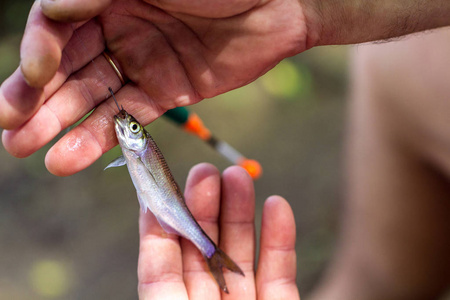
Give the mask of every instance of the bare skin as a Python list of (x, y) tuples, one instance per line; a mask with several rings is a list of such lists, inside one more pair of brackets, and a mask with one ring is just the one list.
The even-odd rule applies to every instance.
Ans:
[(319, 300), (362, 299), (366, 300), (437, 299), (450, 287), (450, 183), (450, 141), (448, 117), (450, 113), (450, 86), (447, 81), (450, 75), (447, 65), (450, 61), (450, 29), (441, 29), (431, 33), (421, 33), (392, 43), (358, 46), (353, 50), (353, 91), (350, 115), (348, 157), (348, 198), (344, 215), (340, 245), (332, 265), (320, 288), (316, 291), (312, 299)]
[[(290, 0), (254, 1), (168, 1), (108, 0), (96, 1), (42, 0), (34, 3), (21, 47), (21, 67), (0, 87), (0, 126), (4, 128), (2, 142), (8, 152), (17, 157), (28, 156), (47, 143), (63, 129), (75, 123), (96, 106), (95, 111), (79, 126), (60, 139), (46, 155), (46, 165), (49, 171), (60, 176), (71, 175), (87, 167), (117, 143), (111, 121), (115, 109), (107, 94), (106, 86), (111, 86), (122, 104), (145, 125), (170, 108), (194, 103), (251, 82), (284, 58), (318, 45), (355, 43), (393, 37), (450, 24), (450, 4), (448, 0), (424, 1), (419, 0), (379, 1)], [(340, 247), (330, 271), (314, 297), (322, 299), (434, 299), (449, 285), (449, 201), (448, 178), (450, 171), (448, 124), (449, 107), (447, 83), (437, 78), (449, 78), (444, 61), (448, 60), (447, 32), (442, 37), (411, 39), (411, 43), (374, 46), (360, 49), (355, 60), (355, 82), (349, 134), (348, 199)], [(183, 297), (192, 297), (201, 292), (194, 272), (183, 272), (190, 269), (188, 262), (189, 248), (171, 237), (162, 236), (152, 217), (141, 218), (141, 247), (139, 269), (141, 298), (146, 298), (152, 287), (167, 284)], [(289, 299), (299, 296), (291, 283), (293, 270), (280, 264), (270, 266), (268, 253), (261, 267), (278, 272), (258, 272), (244, 282), (254, 296), (273, 299), (273, 290)], [(262, 234), (270, 250), (272, 242), (290, 249), (295, 228), (292, 217), (280, 220), (276, 216), (291, 214), (285, 200), (273, 198), (266, 203), (266, 229)], [(162, 263), (147, 254), (157, 250), (146, 246), (146, 240), (154, 238), (169, 255), (165, 260), (169, 269), (148, 270), (144, 266)], [(106, 46), (128, 81), (122, 88), (117, 76), (101, 54)], [(221, 224), (220, 246), (232, 256), (235, 251), (226, 246), (230, 224)], [(217, 235), (217, 197), (216, 204), (198, 218), (213, 214), (213, 225), (208, 233)], [(271, 228), (284, 228), (285, 237), (272, 236)], [(286, 277), (290, 279), (284, 289), (275, 289), (270, 285), (283, 283)], [(252, 188), (249, 180), (236, 187), (242, 191)], [(247, 248), (238, 262), (253, 259)], [(217, 188), (220, 181), (216, 180), (208, 188)], [(408, 45), (408, 51), (401, 51), (402, 45)], [(224, 186), (231, 180), (224, 175)], [(227, 208), (219, 212), (226, 218)], [(206, 274), (201, 270), (198, 274), (200, 279)], [(73, 22), (62, 23), (53, 20)]]
[(199, 164), (192, 169), (187, 180), (185, 195), (188, 206), (204, 230), (232, 257), (245, 273), (245, 278), (230, 272), (224, 272), (230, 294), (226, 294), (221, 291), (211, 276), (200, 252), (188, 241), (171, 234), (166, 234), (151, 213), (140, 215), (140, 252), (138, 265), (139, 299), (200, 299), (268, 299), (300, 299), (296, 283), (295, 223), (292, 211), (288, 203), (282, 197), (272, 196), (266, 201), (263, 212), (258, 267), (255, 274), (255, 257), (254, 190), (252, 180), (245, 170), (239, 167), (230, 167), (221, 175), (216, 168), (208, 164)]
[[(306, 50), (306, 28), (300, 4), (295, 0), (259, 3), (254, 1), (227, 13), (227, 18), (214, 18), (204, 17), (208, 12), (193, 14), (165, 11), (139, 0), (115, 0), (111, 5), (106, 1), (97, 18), (77, 23), (57, 23), (44, 16), (38, 0), (33, 6), (21, 46), (21, 67), (3, 83), (0, 92), (0, 126), (8, 130), (4, 131), (2, 141), (7, 151), (18, 157), (28, 156), (50, 141), (63, 129), (73, 124), (96, 106), (94, 113), (78, 127), (68, 133), (51, 148), (46, 157), (46, 165), (49, 171), (60, 176), (71, 175), (87, 167), (117, 143), (110, 120), (114, 112), (112, 99), (105, 101), (108, 97), (107, 87), (112, 86), (120, 103), (146, 125), (171, 108), (195, 103), (206, 97), (211, 97), (249, 83), (271, 68), (284, 58)], [(106, 46), (129, 81), (123, 88), (114, 71), (101, 54)], [(71, 1), (56, 1), (57, 5), (65, 5)], [(84, 4), (80, 1), (79, 6), (89, 7), (92, 0)], [(22, 138), (32, 132), (34, 140)], [(55, 5), (53, 0), (41, 4), (50, 4)], [(92, 57), (97, 64), (89, 64)], [(72, 33), (78, 27), (77, 34)]]
[[(367, 2), (359, 0), (350, 0), (338, 3), (333, 0), (316, 1), (310, 0), (180, 1), (100, 0), (96, 1), (80, 0), (43, 0), (34, 2), (21, 45), (21, 67), (0, 87), (0, 127), (4, 128), (2, 141), (7, 151), (18, 158), (28, 156), (50, 141), (65, 128), (75, 123), (95, 107), (98, 108), (82, 124), (62, 137), (49, 151), (45, 160), (48, 171), (63, 177), (81, 171), (117, 144), (110, 120), (113, 114), (112, 101), (108, 99), (107, 86), (112, 87), (121, 103), (144, 124), (150, 123), (168, 109), (197, 102), (206, 97), (210, 97), (244, 85), (254, 80), (285, 58), (317, 45), (353, 43), (392, 37), (411, 32), (446, 25), (450, 19), (450, 3), (446, 0), (427, 1), (413, 0)], [(129, 80), (123, 88), (114, 71), (101, 54), (107, 47), (122, 72)], [(63, 24), (54, 20), (73, 22)], [(23, 136), (34, 136), (33, 141)], [(97, 64), (90, 64), (92, 58)]]

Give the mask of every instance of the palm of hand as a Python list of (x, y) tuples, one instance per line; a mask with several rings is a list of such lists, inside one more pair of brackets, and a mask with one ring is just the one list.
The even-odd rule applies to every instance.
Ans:
[(138, 0), (134, 0), (135, 5), (131, 5), (129, 1), (118, 1), (102, 14), (101, 20), (107, 45), (119, 62), (129, 79), (138, 84), (146, 93), (155, 97), (159, 102), (170, 108), (176, 105), (192, 104), (204, 97), (211, 97), (251, 82), (284, 58), (304, 50), (305, 46), (305, 28), (302, 24), (301, 9), (297, 1), (270, 1), (243, 12), (227, 18), (211, 18), (179, 13), (169, 13)]

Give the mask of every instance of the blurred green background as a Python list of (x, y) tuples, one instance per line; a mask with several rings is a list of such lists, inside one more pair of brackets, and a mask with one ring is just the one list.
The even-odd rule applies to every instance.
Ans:
[[(59, 178), (47, 173), (44, 164), (44, 157), (49, 145), (27, 158), (15, 159), (0, 146), (0, 299), (136, 299), (138, 240), (138, 202), (126, 168), (101, 171), (121, 150), (116, 147), (90, 167), (71, 177)], [(288, 199), (294, 210), (297, 223), (298, 283), (302, 295), (306, 294), (317, 281), (332, 252), (335, 241), (341, 191), (342, 171), (342, 154), (347, 74), (346, 47), (321, 47), (282, 62), (274, 69), (252, 84), (191, 107), (214, 133), (250, 158), (258, 160), (264, 168), (264, 176), (255, 183), (257, 203), (257, 225), (260, 221), (263, 202), (269, 195), (278, 194)], [(164, 154), (179, 184), (183, 187), (189, 168), (200, 162), (210, 162), (222, 170), (230, 165), (227, 161), (201, 141), (185, 133), (168, 120), (161, 118), (148, 127)], [(20, 40), (32, 1), (2, 0), (0, 4), (0, 81), (6, 79), (18, 65)]]

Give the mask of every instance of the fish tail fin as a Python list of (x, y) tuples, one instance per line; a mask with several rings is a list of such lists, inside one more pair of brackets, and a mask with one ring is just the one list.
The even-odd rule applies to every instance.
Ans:
[(225, 293), (229, 293), (223, 274), (222, 268), (224, 267), (228, 269), (233, 272), (237, 273), (243, 276), (245, 276), (243, 272), (237, 264), (226, 254), (220, 249), (217, 246), (213, 255), (209, 258), (205, 256), (206, 261), (210, 270), (210, 271), (217, 282), (219, 286)]

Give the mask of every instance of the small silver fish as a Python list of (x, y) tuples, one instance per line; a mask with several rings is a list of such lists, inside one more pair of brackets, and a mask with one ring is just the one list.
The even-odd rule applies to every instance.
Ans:
[(214, 243), (198, 224), (187, 207), (180, 189), (173, 177), (167, 164), (160, 150), (150, 135), (136, 119), (122, 108), (119, 113), (114, 116), (116, 134), (122, 150), (123, 155), (111, 162), (106, 168), (122, 166), (126, 164), (135, 187), (141, 208), (146, 213), (148, 209), (153, 213), (161, 226), (168, 233), (173, 233), (188, 239), (197, 247), (204, 257), (211, 272), (220, 287), (224, 292), (229, 293), (222, 272), (222, 266), (244, 276), (244, 274), (237, 264), (232, 260), (221, 250)]

